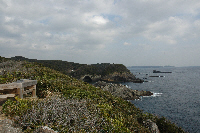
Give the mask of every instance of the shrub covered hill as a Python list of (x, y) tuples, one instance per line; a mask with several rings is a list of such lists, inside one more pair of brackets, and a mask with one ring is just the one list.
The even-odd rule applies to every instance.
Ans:
[(3, 113), (25, 132), (39, 132), (42, 126), (46, 126), (58, 132), (102, 132), (100, 133), (109, 132), (134, 132), (143, 133), (154, 132), (158, 126), (159, 132), (173, 133), (184, 132), (181, 128), (162, 117), (158, 117), (148, 113), (145, 113), (136, 107), (128, 101), (124, 100), (121, 98), (113, 96), (108, 92), (104, 91), (85, 82), (78, 80), (53, 69), (51, 69), (40, 64), (26, 61), (14, 61), (0, 57), (0, 83), (9, 83), (21, 79), (28, 79), (37, 80), (37, 99), (32, 99), (28, 98), (20, 99), (17, 96), (14, 101), (8, 100), (3, 104)]
[[(30, 59), (20, 56), (16, 56), (11, 58), (11, 59), (17, 61), (25, 61), (41, 63), (43, 66), (48, 67), (55, 70), (59, 71), (65, 74), (73, 77), (77, 79), (80, 79), (84, 81), (96, 81), (101, 80), (109, 82), (109, 81), (112, 82), (144, 82), (141, 80), (136, 78), (123, 64), (112, 64), (108, 63), (94, 64), (89, 65), (85, 64), (81, 64), (77, 63), (64, 61), (60, 60), (44, 60)], [(89, 79), (91, 80), (85, 79), (84, 79), (86, 75), (90, 76)]]

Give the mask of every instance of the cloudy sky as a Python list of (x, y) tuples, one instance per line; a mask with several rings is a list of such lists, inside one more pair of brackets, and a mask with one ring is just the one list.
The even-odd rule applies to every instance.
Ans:
[(200, 0), (0, 0), (0, 56), (6, 57), (21, 56), (33, 59), (56, 59), (73, 62), (86, 64), (103, 63), (119, 63), (128, 66), (157, 65), (191, 66), (200, 65)]

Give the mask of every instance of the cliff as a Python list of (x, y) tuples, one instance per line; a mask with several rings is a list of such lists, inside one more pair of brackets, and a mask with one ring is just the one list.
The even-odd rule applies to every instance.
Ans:
[(101, 80), (102, 81), (115, 83), (113, 82), (129, 82), (140, 83), (144, 82), (144, 81), (135, 77), (132, 73), (128, 72), (119, 72), (121, 73), (117, 72), (116, 72), (109, 74), (102, 77)]
[(95, 82), (101, 80), (101, 81), (112, 82), (130, 82), (141, 83), (144, 81), (140, 79), (138, 79), (122, 64), (112, 64), (108, 63), (94, 64), (89, 65), (85, 64), (81, 64), (77, 63), (64, 61), (60, 60), (44, 60), (30, 59), (20, 56), (14, 56), (16, 57), (12, 57), (11, 60), (20, 61), (25, 61), (41, 63), (43, 66), (48, 67), (52, 69), (56, 70), (73, 77), (77, 79), (81, 79), (82, 81), (91, 82)]
[(116, 64), (104, 63), (98, 64), (100, 63), (94, 64), (89, 64), (91, 65), (83, 64), (82, 64), (71, 62), (59, 60), (44, 60), (30, 59), (20, 56), (10, 57), (11, 60), (20, 61), (36, 62), (41, 64), (46, 67), (48, 67), (55, 70), (59, 71), (70, 76), (74, 77), (78, 79), (85, 75), (94, 75), (92, 76), (98, 75), (105, 76), (111, 74), (115, 72), (121, 73), (126, 72), (130, 73), (130, 71), (122, 64)]

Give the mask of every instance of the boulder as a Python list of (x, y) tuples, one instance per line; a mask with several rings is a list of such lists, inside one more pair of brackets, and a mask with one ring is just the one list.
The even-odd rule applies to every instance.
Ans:
[(101, 75), (94, 75), (96, 76), (90, 75), (85, 75), (83, 76), (78, 80), (80, 80), (86, 82), (96, 82), (100, 80), (101, 79)]
[(9, 119), (5, 118), (7, 119), (0, 120), (0, 132), (3, 133), (22, 133), (22, 129), (19, 127), (15, 127), (15, 125), (13, 121)]
[(155, 125), (157, 124), (153, 122), (149, 119), (145, 120), (147, 121), (143, 121), (144, 126), (149, 129), (151, 133), (160, 133), (160, 132), (157, 125)]
[(92, 78), (91, 80), (90, 76), (85, 76), (83, 79), (84, 82), (92, 82)]
[(55, 131), (47, 126), (42, 126), (38, 128), (32, 133), (57, 133), (59, 132)]
[(133, 90), (136, 95), (141, 96), (149, 96), (153, 95), (153, 93), (149, 91), (145, 91), (141, 90), (142, 91), (134, 90)]

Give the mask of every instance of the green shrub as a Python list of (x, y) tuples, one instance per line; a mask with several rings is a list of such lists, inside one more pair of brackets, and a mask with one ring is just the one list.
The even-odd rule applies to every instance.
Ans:
[(21, 99), (18, 99), (18, 101), (12, 101), (8, 100), (3, 106), (3, 112), (7, 115), (12, 116), (16, 123), (22, 127), (25, 131), (29, 131), (31, 130), (26, 128), (28, 127), (33, 130), (40, 126), (48, 126), (57, 131), (62, 132), (77, 132), (82, 131), (86, 132), (90, 131), (92, 132), (96, 132), (99, 130), (105, 131), (105, 133), (108, 126), (109, 128), (110, 124), (108, 124), (104, 118), (100, 117), (98, 117), (98, 108), (93, 107), (93, 112), (89, 111), (87, 108), (87, 101), (83, 99), (82, 100), (74, 99), (65, 99), (65, 98), (54, 95), (54, 96), (46, 98), (41, 101), (33, 101)]
[(167, 119), (163, 117), (159, 118), (157, 118), (156, 123), (160, 131), (160, 132), (165, 133), (184, 133), (184, 130), (179, 127), (177, 127), (173, 122), (172, 124), (169, 120), (165, 120)]
[(20, 116), (24, 114), (27, 110), (31, 109), (31, 108), (34, 103), (34, 102), (29, 100), (23, 99), (21, 99), (15, 98), (19, 100), (15, 101), (13, 101), (9, 99), (3, 104), (3, 108), (2, 109), (3, 113), (4, 113), (8, 116), (12, 117), (16, 116)]

